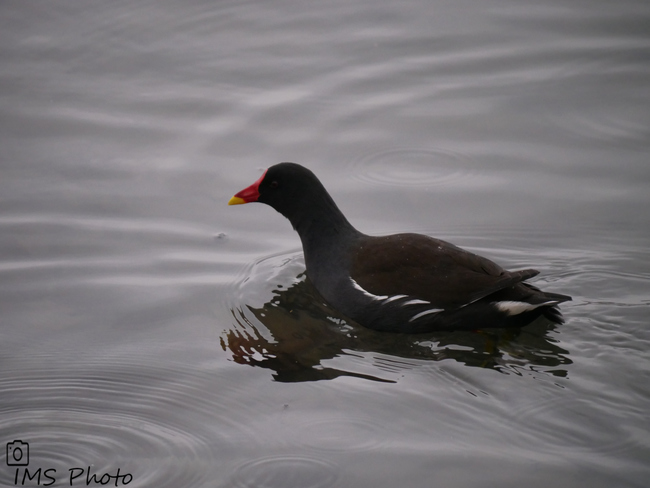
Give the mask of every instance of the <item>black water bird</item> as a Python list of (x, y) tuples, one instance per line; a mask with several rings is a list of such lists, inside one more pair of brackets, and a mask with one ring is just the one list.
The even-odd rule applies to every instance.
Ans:
[(563, 323), (558, 304), (572, 299), (568, 296), (543, 291), (524, 281), (538, 275), (538, 271), (531, 269), (508, 271), (488, 259), (465, 250), (445, 241), (419, 234), (407, 233), (376, 237), (363, 234), (351, 225), (316, 176), (308, 169), (294, 163), (280, 163), (267, 169), (257, 181), (231, 198), (229, 205), (258, 202), (267, 204), (286, 217), (300, 236), (304, 253), (307, 277), (326, 301), (343, 315), (364, 326), (375, 330), (411, 333), (447, 330), (469, 330), (498, 327), (522, 327), (542, 315), (554, 323)]

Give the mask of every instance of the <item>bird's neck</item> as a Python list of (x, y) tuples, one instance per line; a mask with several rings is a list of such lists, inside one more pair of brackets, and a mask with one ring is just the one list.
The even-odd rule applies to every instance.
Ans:
[(333, 263), (341, 262), (347, 249), (347, 244), (356, 237), (362, 235), (349, 222), (329, 195), (325, 194), (318, 199), (312, 200), (297, 211), (294, 209), (290, 218), (291, 223), (300, 236), (307, 266), (308, 274), (313, 273), (318, 264), (326, 262)]
[(331, 245), (335, 240), (345, 239), (350, 236), (353, 236), (359, 232), (354, 228), (332, 200), (330, 199), (326, 206), (321, 205), (316, 209), (304, 208), (290, 220), (294, 228), (298, 233), (304, 246), (309, 247), (316, 245)]

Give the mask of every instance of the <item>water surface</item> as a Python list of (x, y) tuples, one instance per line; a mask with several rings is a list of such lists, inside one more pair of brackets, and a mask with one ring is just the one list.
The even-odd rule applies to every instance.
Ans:
[[(650, 165), (650, 9), (644, 1), (607, 2), (409, 1), (396, 4), (331, 1), (306, 6), (298, 2), (83, 2), (4, 1), (0, 12), (0, 442), (29, 442), (29, 471), (54, 469), (55, 486), (66, 486), (77, 468), (102, 476), (132, 475), (129, 486), (255, 487), (538, 486), (644, 487), (650, 477), (650, 325)], [(539, 321), (518, 331), (453, 332), (412, 336), (376, 333), (345, 322), (308, 286), (298, 237), (284, 218), (265, 205), (226, 206), (229, 197), (258, 178), (263, 168), (289, 159), (315, 170), (353, 224), (370, 235), (409, 231), (434, 235), (490, 257), (509, 269), (536, 267), (535, 285), (574, 297), (562, 307), (567, 322), (557, 327)], [(0, 484), (12, 487), (25, 468), (0, 463)], [(85, 472), (72, 486), (85, 486)]]

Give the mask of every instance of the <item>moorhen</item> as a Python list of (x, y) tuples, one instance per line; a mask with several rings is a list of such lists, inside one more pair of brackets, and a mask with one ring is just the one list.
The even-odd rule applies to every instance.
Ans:
[(267, 169), (257, 181), (231, 198), (229, 205), (257, 202), (268, 204), (287, 218), (299, 235), (303, 246), (307, 277), (326, 301), (346, 317), (364, 326), (375, 330), (414, 333), (444, 330), (472, 330), (495, 327), (522, 327), (542, 315), (553, 322), (563, 323), (557, 305), (572, 298), (561, 294), (544, 292), (524, 281), (537, 275), (537, 270), (507, 271), (488, 259), (462, 249), (448, 242), (420, 234), (408, 233), (376, 237), (363, 234), (351, 225), (313, 172), (295, 163), (280, 163)]

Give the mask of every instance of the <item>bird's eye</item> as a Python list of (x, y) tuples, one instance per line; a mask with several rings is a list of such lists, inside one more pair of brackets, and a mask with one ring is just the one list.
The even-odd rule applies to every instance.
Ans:
[(278, 182), (274, 180), (275, 181), (270, 182), (269, 187), (272, 188), (277, 188), (279, 186)]

